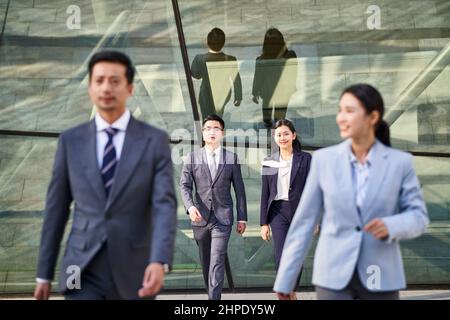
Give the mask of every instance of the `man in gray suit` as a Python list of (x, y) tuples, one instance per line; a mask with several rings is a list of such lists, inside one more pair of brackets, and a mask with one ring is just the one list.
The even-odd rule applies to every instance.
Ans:
[[(218, 115), (210, 115), (203, 120), (203, 138), (205, 142), (205, 147), (191, 153), (187, 156), (182, 169), (180, 185), (182, 198), (186, 209), (191, 219), (194, 237), (199, 247), (200, 261), (202, 265), (203, 275), (209, 300), (220, 300), (224, 279), (225, 260), (227, 252), (227, 248), (233, 223), (233, 203), (231, 195), (231, 184), (233, 184), (236, 197), (237, 223), (237, 232), (242, 235), (246, 229), (247, 214), (245, 190), (238, 158), (236, 154), (225, 149), (220, 146), (221, 140), (224, 134), (224, 121)], [(193, 196), (194, 184), (195, 191)]]
[(74, 204), (72, 226), (61, 265), (59, 289), (67, 299), (132, 299), (155, 296), (163, 285), (164, 273), (172, 262), (176, 227), (176, 200), (173, 183), (171, 156), (166, 133), (133, 118), (126, 106), (127, 99), (132, 95), (134, 71), (131, 61), (125, 54), (115, 51), (102, 51), (92, 56), (89, 65), (89, 94), (93, 103), (97, 106), (97, 113), (94, 120), (63, 132), (60, 136), (56, 153), (51, 181), (48, 189), (37, 272), (36, 299), (48, 299), (60, 245), (69, 216), (71, 203)]

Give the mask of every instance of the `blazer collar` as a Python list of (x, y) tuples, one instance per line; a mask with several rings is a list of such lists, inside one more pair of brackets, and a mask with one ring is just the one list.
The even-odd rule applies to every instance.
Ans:
[(290, 186), (292, 186), (292, 184), (297, 173), (301, 165), (302, 158), (301, 152), (297, 151), (295, 151), (293, 152), (292, 163), (290, 181)]
[(368, 181), (366, 196), (362, 209), (362, 212), (367, 212), (375, 198), (378, 191), (380, 189), (385, 177), (389, 164), (388, 158), (389, 152), (389, 148), (377, 140), (372, 147), (371, 162), (369, 174)]
[(84, 165), (84, 171), (87, 176), (87, 180), (91, 185), (94, 191), (97, 195), (100, 201), (104, 203), (106, 202), (106, 194), (97, 159), (97, 143), (96, 134), (97, 134), (95, 121), (93, 118), (88, 124), (88, 129), (81, 132), (83, 139), (80, 140), (80, 155), (85, 155), (87, 161)]
[[(390, 149), (380, 142), (377, 139), (372, 147), (371, 154), (371, 163), (368, 180), (367, 191), (363, 206), (360, 213), (364, 214), (368, 211), (372, 203), (376, 197), (377, 192), (382, 184), (389, 165), (388, 157)], [(356, 211), (356, 205), (354, 197), (355, 192), (352, 177), (352, 165), (350, 161), (351, 145), (351, 140), (348, 139), (338, 145), (338, 163), (339, 169), (335, 171), (336, 177), (336, 181), (341, 181), (342, 185), (340, 186), (342, 190), (347, 190), (351, 191), (351, 198)]]
[[(292, 164), (290, 178), (290, 186), (291, 186), (298, 171), (301, 165), (302, 160), (302, 156), (301, 152), (298, 151), (294, 151), (293, 154), (292, 160)], [(273, 154), (266, 158), (267, 163), (270, 168), (270, 162), (268, 161), (272, 161), (279, 162), (280, 154), (279, 152), (274, 152)], [(276, 188), (276, 184), (278, 177), (278, 170), (274, 170), (277, 168), (272, 168), (274, 169), (270, 171), (274, 171), (274, 174), (269, 174), (269, 178), (273, 184), (274, 183)], [(262, 165), (265, 165), (264, 161)]]

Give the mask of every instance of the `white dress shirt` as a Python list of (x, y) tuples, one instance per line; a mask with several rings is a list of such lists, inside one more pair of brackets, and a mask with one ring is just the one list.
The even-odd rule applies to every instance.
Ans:
[[(119, 160), (123, 147), (125, 136), (126, 130), (131, 117), (130, 111), (128, 109), (112, 124), (110, 124), (103, 119), (97, 112), (95, 118), (96, 131), (97, 151), (97, 159), (99, 168), (101, 169), (102, 165), (104, 149), (108, 141), (108, 136), (105, 130), (106, 128), (111, 127), (119, 130), (113, 137), (113, 144), (115, 148), (117, 161)], [(47, 283), (52, 282), (48, 279), (36, 278), (36, 283)]]
[(289, 199), (290, 177), (291, 175), (292, 163), (292, 154), (288, 160), (283, 160), (281, 155), (280, 153), (279, 159), (280, 167), (278, 168), (277, 189), (277, 193), (274, 199), (275, 200), (283, 200), (288, 201)]

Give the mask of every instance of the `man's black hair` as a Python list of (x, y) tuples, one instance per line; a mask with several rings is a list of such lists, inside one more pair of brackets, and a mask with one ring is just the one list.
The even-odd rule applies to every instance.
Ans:
[(207, 121), (218, 121), (220, 124), (223, 130), (225, 129), (225, 124), (223, 119), (219, 116), (215, 114), (211, 114), (213, 115), (209, 115), (203, 120), (202, 127), (203, 127)]
[(100, 62), (108, 62), (117, 63), (121, 64), (126, 67), (126, 76), (128, 84), (132, 84), (134, 79), (135, 71), (134, 67), (130, 58), (124, 53), (119, 51), (109, 50), (104, 50), (94, 54), (91, 58), (89, 62), (88, 68), (89, 74), (89, 79), (91, 79), (93, 69), (95, 65)]

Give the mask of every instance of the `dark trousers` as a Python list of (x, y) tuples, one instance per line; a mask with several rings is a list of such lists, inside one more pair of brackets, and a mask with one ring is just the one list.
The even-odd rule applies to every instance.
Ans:
[(225, 268), (225, 258), (226, 258), (228, 242), (230, 237), (232, 226), (226, 226), (219, 223), (213, 212), (211, 212), (207, 225), (203, 227), (196, 226), (192, 226), (195, 240), (199, 248), (199, 254), (202, 267), (204, 281), (209, 300), (220, 300), (224, 282)]
[(363, 286), (359, 278), (358, 271), (357, 273), (356, 269), (348, 285), (344, 289), (340, 290), (334, 290), (317, 286), (316, 287), (317, 300), (355, 300), (359, 299), (364, 300), (399, 300), (399, 291), (392, 291), (376, 292), (370, 291)]
[[(289, 217), (291, 208), (289, 201), (273, 201), (269, 209), (269, 222), (272, 232), (272, 236), (274, 244), (275, 258), (276, 270), (278, 271), (279, 266), (285, 241), (290, 225), (291, 221)], [(297, 281), (297, 286), (298, 286), (302, 272), (303, 267), (302, 267), (299, 274)]]
[(120, 295), (114, 282), (107, 252), (107, 243), (104, 243), (100, 250), (99, 250), (95, 256), (81, 273), (81, 280), (80, 278), (81, 289), (77, 289), (67, 290), (64, 294), (66, 300), (122, 300)]

